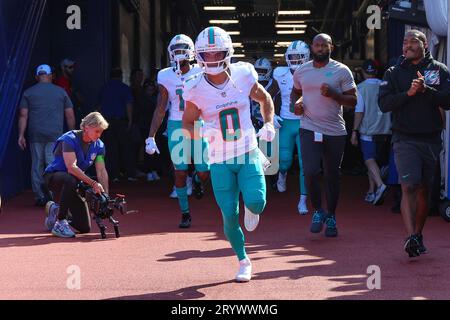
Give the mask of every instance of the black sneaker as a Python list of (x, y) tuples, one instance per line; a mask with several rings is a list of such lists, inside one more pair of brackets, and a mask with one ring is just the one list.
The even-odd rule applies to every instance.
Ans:
[(418, 234), (416, 235), (419, 243), (419, 250), (420, 254), (424, 254), (428, 253), (427, 248), (424, 246), (423, 241), (423, 236), (422, 234)]
[(336, 220), (335, 215), (330, 215), (326, 217), (325, 222), (326, 226), (325, 235), (327, 237), (337, 237), (338, 233), (338, 231), (336, 225)]
[(186, 229), (186, 228), (190, 228), (191, 224), (191, 217), (189, 213), (185, 214), (182, 214), (182, 219), (180, 225), (179, 223), (179, 228)]
[(310, 228), (310, 232), (313, 233), (319, 233), (322, 231), (323, 227), (323, 223), (325, 219), (325, 216), (323, 212), (318, 211), (314, 211), (314, 213), (312, 219), (312, 223)]
[(419, 241), (416, 235), (412, 235), (406, 239), (404, 246), (405, 251), (408, 253), (409, 257), (416, 257), (420, 255), (420, 249), (419, 251), (420, 245)]
[(192, 178), (193, 186), (193, 193), (195, 198), (199, 200), (200, 199), (203, 197), (204, 193), (203, 186), (201, 182), (197, 182), (197, 177), (199, 176), (195, 176)]

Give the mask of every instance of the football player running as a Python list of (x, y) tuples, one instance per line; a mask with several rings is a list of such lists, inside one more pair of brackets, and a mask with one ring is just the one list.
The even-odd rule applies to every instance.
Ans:
[[(280, 91), (277, 82), (273, 80), (272, 74), (273, 70), (272, 64), (268, 59), (264, 58), (260, 58), (255, 61), (254, 65), (255, 69), (258, 74), (258, 81), (265, 89), (271, 96), (274, 103), (275, 110), (274, 121), (274, 126), (276, 130), (281, 127), (282, 118), (278, 116), (279, 112), (280, 102), (279, 95)], [(251, 108), (252, 119), (255, 129), (259, 130), (264, 124), (264, 120), (261, 114), (259, 103), (252, 101)]]
[[(231, 59), (234, 53), (231, 38), (223, 29), (216, 27), (208, 27), (199, 34), (195, 44), (196, 58), (204, 72), (196, 75), (185, 83), (186, 90), (183, 96), (186, 103), (186, 109), (183, 118), (183, 127), (189, 131), (189, 136), (195, 139), (202, 135), (209, 138), (209, 159), (211, 166), (211, 180), (216, 201), (222, 212), (225, 234), (239, 260), (239, 270), (236, 276), (238, 282), (250, 281), (252, 273), (252, 265), (246, 253), (244, 235), (239, 222), (239, 196), (242, 192), (245, 208), (244, 226), (249, 231), (255, 230), (259, 222), (259, 216), (266, 206), (266, 187), (262, 161), (264, 157), (258, 147), (257, 136), (266, 141), (272, 141), (276, 135), (273, 123), (274, 107), (270, 94), (258, 82), (258, 76), (252, 64), (241, 62), (231, 64)], [(250, 98), (260, 103), (264, 124), (257, 135), (251, 121), (250, 110)], [(206, 122), (202, 129), (197, 131), (193, 124), (200, 117)]]
[(303, 169), (299, 132), (300, 126), (300, 117), (294, 113), (294, 103), (291, 103), (290, 96), (293, 86), (293, 74), (301, 65), (309, 61), (310, 57), (310, 50), (308, 45), (302, 41), (294, 41), (288, 46), (285, 56), (288, 67), (278, 67), (274, 70), (273, 77), (280, 89), (282, 101), (280, 115), (282, 120), (281, 124), (279, 141), (280, 147), (279, 151), (280, 163), (280, 167), (277, 184), (277, 188), (279, 192), (284, 192), (287, 190), (286, 183), (287, 173), (292, 164), (294, 156), (294, 148), (297, 147), (298, 158), (300, 171), (299, 175), (300, 185), (300, 199), (298, 205), (298, 212), (302, 215), (308, 214), (307, 201), (307, 193)]
[[(201, 68), (197, 65), (190, 64), (194, 59), (194, 43), (188, 36), (181, 34), (174, 37), (170, 42), (168, 49), (172, 67), (167, 68), (160, 71), (157, 78), (159, 89), (157, 107), (152, 120), (149, 137), (146, 141), (146, 152), (151, 155), (159, 152), (155, 139), (155, 136), (162, 123), (165, 116), (167, 103), (170, 102), (168, 125), (168, 142), (171, 159), (174, 165), (175, 171), (175, 184), (178, 200), (182, 215), (180, 228), (190, 228), (192, 219), (189, 208), (187, 189), (186, 182), (188, 174), (188, 168), (191, 158), (195, 152), (200, 152), (202, 155), (208, 147), (206, 139), (202, 139), (200, 144), (196, 144), (195, 149), (193, 142), (185, 138), (182, 132), (182, 119), (185, 108), (185, 102), (182, 97), (185, 92), (184, 83), (186, 79), (200, 72)], [(203, 192), (201, 182), (207, 181), (209, 177), (209, 165), (206, 158), (201, 156), (200, 161), (194, 161), (196, 172), (193, 178), (194, 192), (197, 198), (201, 198)], [(196, 149), (201, 146), (201, 150)]]

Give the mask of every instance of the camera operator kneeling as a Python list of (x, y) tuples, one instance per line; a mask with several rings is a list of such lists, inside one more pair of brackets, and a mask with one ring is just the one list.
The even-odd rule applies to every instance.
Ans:
[[(62, 135), (55, 143), (54, 150), (55, 159), (45, 170), (44, 178), (48, 190), (59, 196), (59, 206), (53, 202), (47, 203), (45, 224), (48, 230), (55, 236), (67, 238), (75, 237), (75, 233), (71, 230), (70, 226), (82, 233), (90, 233), (91, 221), (86, 201), (77, 193), (77, 184), (82, 181), (90, 185), (97, 194), (104, 192), (108, 193), (108, 175), (105, 166), (105, 145), (99, 138), (109, 125), (100, 113), (94, 112), (86, 116), (81, 123), (81, 130), (73, 130)], [(92, 179), (83, 173), (95, 163), (98, 182)]]

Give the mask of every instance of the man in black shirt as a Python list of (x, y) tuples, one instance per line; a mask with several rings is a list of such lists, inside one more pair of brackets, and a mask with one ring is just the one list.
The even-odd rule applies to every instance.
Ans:
[(440, 108), (450, 110), (450, 75), (446, 66), (434, 60), (429, 52), (426, 36), (416, 29), (406, 32), (403, 44), (403, 50), (404, 56), (397, 65), (387, 70), (379, 92), (379, 101), (380, 109), (384, 112), (392, 112), (393, 120), (393, 147), (403, 195), (401, 209), (403, 219), (408, 235), (404, 248), (411, 258), (426, 253), (422, 233), (428, 212), (428, 195), (434, 179), (441, 149), (441, 134), (443, 123)]

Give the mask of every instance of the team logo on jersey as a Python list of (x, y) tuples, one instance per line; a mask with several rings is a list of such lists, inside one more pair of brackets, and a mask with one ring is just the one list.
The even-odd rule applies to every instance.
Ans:
[(286, 83), (287, 85), (287, 80), (285, 79), (284, 78), (281, 82), (281, 84), (285, 85)]
[(430, 85), (440, 85), (440, 83), (439, 70), (426, 70), (424, 76), (425, 80), (425, 84)]
[(221, 96), (224, 98), (228, 97), (227, 96), (226, 92), (221, 92)]

